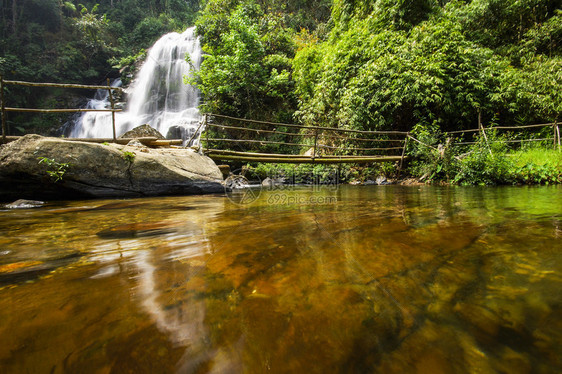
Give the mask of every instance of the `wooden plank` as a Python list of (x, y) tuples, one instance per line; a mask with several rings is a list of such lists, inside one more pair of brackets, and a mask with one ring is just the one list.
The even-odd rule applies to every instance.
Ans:
[(181, 139), (160, 139), (156, 140), (152, 140), (142, 143), (148, 146), (164, 146), (179, 145), (183, 145), (183, 140)]
[[(245, 152), (226, 150), (203, 149), (204, 153), (208, 155), (223, 155), (246, 156), (256, 157), (273, 158), (293, 158), (297, 157), (302, 158), (312, 158), (312, 156), (303, 155), (287, 154), (275, 154), (265, 153)], [(335, 159), (357, 158), (360, 157), (382, 157), (380, 156), (369, 156), (347, 155), (324, 155), (316, 157)]]
[(293, 163), (298, 164), (302, 163), (321, 164), (355, 163), (367, 163), (388, 162), (401, 161), (401, 156), (362, 156), (343, 158), (335, 158), (319, 157), (315, 158), (298, 156), (293, 158), (279, 157), (280, 158), (270, 157), (242, 156), (230, 155), (210, 154), (209, 157), (214, 160), (229, 161), (261, 162), (270, 163)]
[(142, 137), (138, 138), (118, 138), (115, 140), (112, 138), (61, 138), (61, 140), (74, 141), (79, 142), (102, 143), (114, 143), (124, 145), (128, 143), (133, 140), (138, 140), (141, 144), (147, 145), (151, 142), (158, 140), (158, 138), (154, 137)]
[(0, 144), (4, 144), (9, 143), (16, 140), (20, 138), (20, 136), (5, 136), (4, 138), (0, 139)]
[(204, 153), (209, 155), (212, 154), (229, 155), (244, 156), (267, 157), (284, 157), (288, 158), (299, 157), (309, 157), (309, 156), (289, 154), (277, 154), (263, 153), (249, 152), (245, 152), (226, 150), (203, 149)]
[(207, 146), (211, 141), (215, 142), (246, 143), (257, 143), (261, 145), (273, 144), (278, 145), (284, 145), (302, 147), (323, 148), (341, 150), (366, 151), (376, 151), (397, 150), (401, 150), (403, 147), (372, 148), (346, 148), (329, 146), (320, 144), (316, 144), (317, 137), (315, 137), (315, 144), (311, 146), (311, 145), (297, 143), (279, 142), (264, 140), (237, 139), (207, 138)]

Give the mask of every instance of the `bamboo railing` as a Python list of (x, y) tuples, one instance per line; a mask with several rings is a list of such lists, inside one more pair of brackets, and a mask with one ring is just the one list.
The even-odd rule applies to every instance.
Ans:
[[(9, 112), (42, 113), (61, 113), (84, 112), (112, 112), (113, 142), (117, 140), (116, 136), (115, 121), (115, 112), (120, 112), (122, 109), (115, 109), (115, 103), (112, 90), (123, 90), (119, 87), (111, 87), (109, 77), (107, 80), (107, 86), (97, 85), (64, 84), (54, 83), (40, 83), (20, 81), (4, 80), (2, 76), (0, 76), (0, 108), (2, 116), (2, 140), (4, 144), (7, 140), (6, 113)], [(107, 89), (109, 96), (111, 105), (111, 109), (86, 109), (82, 108), (76, 109), (47, 109), (6, 107), (5, 92), (5, 85), (15, 85), (33, 87), (52, 87), (61, 88), (84, 89)]]
[[(350, 163), (396, 161), (400, 161), (400, 168), (406, 158), (406, 150), (409, 139), (436, 151), (440, 150), (413, 137), (409, 132), (397, 131), (375, 131), (320, 127), (252, 120), (216, 114), (207, 114), (204, 118), (204, 126), (206, 133), (204, 139), (206, 143), (204, 150), (210, 157), (217, 160), (232, 161), (290, 163), (335, 163), (346, 162)], [(539, 124), (519, 126), (499, 126), (484, 128), (479, 115), (478, 129), (459, 130), (442, 133), (447, 137), (456, 134), (465, 134), (478, 133), (485, 139), (486, 144), (496, 142), (488, 139), (486, 132), (493, 130), (504, 130), (519, 131), (525, 129), (553, 127), (554, 136), (546, 138), (542, 137), (529, 139), (501, 140), (508, 143), (520, 143), (552, 140), (555, 147), (561, 148), (560, 132), (558, 123)], [(312, 155), (268, 153), (241, 151), (235, 151), (231, 149), (215, 149), (211, 145), (216, 143), (237, 146), (241, 144), (258, 145), (262, 147), (271, 146), (285, 146), (299, 149), (304, 148), (312, 149)], [(254, 138), (226, 137), (209, 137), (209, 128), (214, 128), (224, 132), (231, 130), (243, 133), (253, 133), (256, 137), (278, 135), (283, 136), (285, 140), (271, 140)], [(350, 147), (322, 144), (321, 140), (330, 139), (356, 142), (385, 143), (393, 143), (400, 146), (377, 147), (359, 146)], [(320, 150), (332, 151), (371, 152), (381, 152), (392, 153), (400, 150), (400, 155), (396, 154), (384, 155), (319, 155)], [(466, 145), (475, 144), (475, 141), (457, 141), (453, 139), (450, 144), (459, 145)], [(302, 138), (313, 138), (313, 144), (302, 143)], [(228, 124), (221, 123), (216, 120), (228, 120)], [(285, 139), (292, 137), (300, 139), (291, 141)], [(300, 132), (289, 132), (292, 128)], [(230, 122), (240, 122), (244, 124), (234, 124)], [(400, 138), (388, 139), (393, 136)], [(359, 137), (350, 137), (354, 135)]]
[[(340, 163), (369, 163), (374, 162), (397, 161), (404, 162), (408, 132), (398, 131), (373, 131), (346, 129), (271, 122), (245, 119), (217, 114), (209, 114), (204, 116), (205, 130), (205, 145), (204, 152), (210, 157), (216, 160), (232, 161), (284, 163), (321, 163), (325, 164)], [(262, 148), (270, 146), (284, 146), (294, 148), (299, 154), (265, 153), (261, 152), (235, 151), (231, 149), (214, 149), (211, 144), (229, 144), (234, 147), (244, 144)], [(328, 141), (333, 139), (346, 141), (393, 143), (398, 146), (376, 146), (346, 147), (324, 144)], [(218, 129), (218, 133), (226, 133), (231, 130), (236, 131), (240, 134), (252, 134), (256, 138), (226, 137), (209, 137), (210, 128)], [(342, 152), (351, 151), (397, 153), (398, 154), (340, 155), (321, 154), (321, 151), (333, 152), (338, 151)], [(278, 135), (283, 139), (271, 140), (258, 137)], [(307, 148), (312, 154), (300, 154), (301, 148)], [(311, 145), (301, 141), (307, 138), (313, 141)], [(228, 124), (221, 123), (216, 120), (227, 120)], [(232, 124), (237, 121), (243, 124)], [(393, 139), (388, 137), (400, 137)]]
[[(507, 143), (518, 143), (542, 141), (552, 141), (554, 149), (558, 148), (559, 151), (562, 151), (562, 143), (560, 135), (560, 131), (558, 122), (552, 123), (538, 124), (515, 126), (495, 126), (486, 128), (479, 122), (479, 129), (458, 130), (454, 131), (444, 132), (445, 135), (458, 134), (472, 133), (479, 132), (484, 138), (486, 143), (504, 142)], [(520, 131), (523, 129), (544, 128), (547, 127), (551, 127), (553, 132), (553, 136), (545, 138), (517, 139), (498, 140), (494, 141), (494, 140), (489, 141), (486, 135), (487, 131), (505, 130), (512, 131)], [(474, 141), (462, 141), (453, 143), (457, 145), (470, 145), (478, 143)]]

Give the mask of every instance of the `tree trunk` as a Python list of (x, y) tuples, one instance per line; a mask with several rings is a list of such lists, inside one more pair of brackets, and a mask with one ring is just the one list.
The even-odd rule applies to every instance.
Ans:
[(12, 0), (12, 30), (13, 34), (16, 34), (17, 30), (16, 24), (17, 20), (17, 15), (16, 0)]

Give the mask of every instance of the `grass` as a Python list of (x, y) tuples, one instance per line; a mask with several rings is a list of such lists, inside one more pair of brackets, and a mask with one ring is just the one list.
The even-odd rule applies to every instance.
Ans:
[(514, 165), (513, 173), (517, 182), (528, 184), (537, 184), (562, 183), (562, 151), (546, 148), (535, 147), (521, 150), (508, 154)]
[(562, 170), (562, 151), (550, 149), (536, 147), (532, 148), (518, 151), (510, 154), (510, 156), (518, 167), (523, 167), (528, 164), (542, 165), (546, 165)]

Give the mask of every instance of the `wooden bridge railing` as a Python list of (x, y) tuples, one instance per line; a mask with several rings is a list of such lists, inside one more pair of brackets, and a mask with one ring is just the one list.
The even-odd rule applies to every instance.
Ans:
[[(335, 163), (348, 162), (352, 163), (394, 161), (403, 161), (409, 133), (401, 131), (370, 131), (302, 125), (251, 120), (216, 114), (207, 114), (204, 121), (207, 129), (203, 138), (206, 146), (205, 153), (214, 159), (248, 161), (288, 163)], [(294, 149), (297, 154), (262, 153), (263, 148), (278, 147), (283, 146), (285, 150)], [(236, 148), (242, 144), (246, 146), (238, 152), (231, 149), (213, 149), (212, 145), (229, 145), (225, 148)], [(340, 142), (360, 142), (367, 145), (351, 147), (342, 146)], [(231, 137), (209, 137), (210, 133), (209, 129), (214, 129), (214, 136), (223, 134)], [(261, 148), (255, 153), (247, 150), (257, 145)], [(374, 152), (378, 154), (362, 155), (357, 155), (356, 152)], [(264, 139), (263, 136), (279, 136), (276, 140)], [(305, 154), (301, 154), (302, 147), (309, 150)], [(390, 146), (382, 146), (387, 142)], [(236, 131), (236, 136), (231, 135)]]
[[(6, 113), (9, 112), (46, 113), (61, 113), (84, 112), (112, 112), (113, 140), (116, 141), (115, 118), (115, 113), (121, 111), (121, 109), (115, 109), (115, 102), (112, 90), (123, 90), (119, 87), (111, 87), (109, 77), (107, 80), (107, 86), (97, 85), (64, 84), (54, 83), (39, 83), (19, 81), (4, 80), (2, 76), (0, 76), (0, 103), (2, 118), (2, 140), (5, 144), (7, 135), (6, 120)], [(15, 85), (33, 87), (51, 87), (62, 88), (85, 89), (104, 89), (108, 90), (111, 107), (111, 109), (86, 109), (82, 108), (76, 109), (48, 109), (22, 108), (6, 107), (5, 93), (4, 89), (6, 85)]]
[[(204, 124), (207, 130), (203, 139), (206, 143), (205, 152), (213, 159), (263, 162), (294, 163), (335, 163), (346, 162), (355, 163), (368, 162), (399, 161), (403, 163), (409, 140), (417, 142), (437, 151), (437, 149), (413, 137), (409, 132), (397, 131), (371, 131), (321, 127), (251, 120), (215, 114), (206, 114)], [(487, 132), (500, 130), (517, 131), (548, 127), (553, 127), (553, 137), (501, 140), (508, 143), (518, 143), (542, 141), (553, 141), (553, 147), (561, 149), (560, 129), (557, 123), (517, 126), (498, 126), (485, 128), (479, 119), (479, 128), (473, 129), (444, 132), (444, 136), (451, 139), (451, 145), (470, 145), (477, 142), (464, 140), (464, 134), (481, 135), (488, 144)], [(302, 154), (262, 153), (263, 147), (282, 146), (298, 149), (308, 148), (309, 152)], [(352, 147), (334, 143), (330, 145), (326, 140), (355, 143)], [(261, 150), (249, 153), (248, 148), (259, 144)], [(228, 144), (227, 149), (213, 149), (212, 145)], [(357, 155), (357, 152), (377, 152), (377, 155)], [(282, 139), (273, 140), (263, 139), (278, 134)], [(241, 151), (231, 150), (241, 144), (246, 144)], [(372, 144), (390, 143), (390, 146), (372, 146)], [(209, 137), (210, 133), (209, 129), (216, 129), (214, 137)], [(355, 142), (368, 142), (368, 146), (360, 146)], [(222, 133), (226, 137), (215, 137)], [(236, 132), (237, 136), (233, 136), (231, 132)]]
[[(458, 134), (477, 133), (484, 134), (488, 131), (499, 130), (516, 131), (520, 131), (524, 129), (538, 128), (551, 127), (553, 131), (553, 136), (545, 138), (519, 139), (500, 140), (503, 142), (512, 143), (517, 143), (541, 141), (553, 141), (554, 148), (562, 146), (560, 136), (559, 124), (555, 122), (553, 123), (539, 124), (515, 126), (497, 126), (485, 128), (481, 125), (479, 129), (460, 130), (447, 132), (443, 133), (446, 135), (453, 134)], [(475, 141), (454, 142), (458, 145), (468, 145), (475, 144)]]

